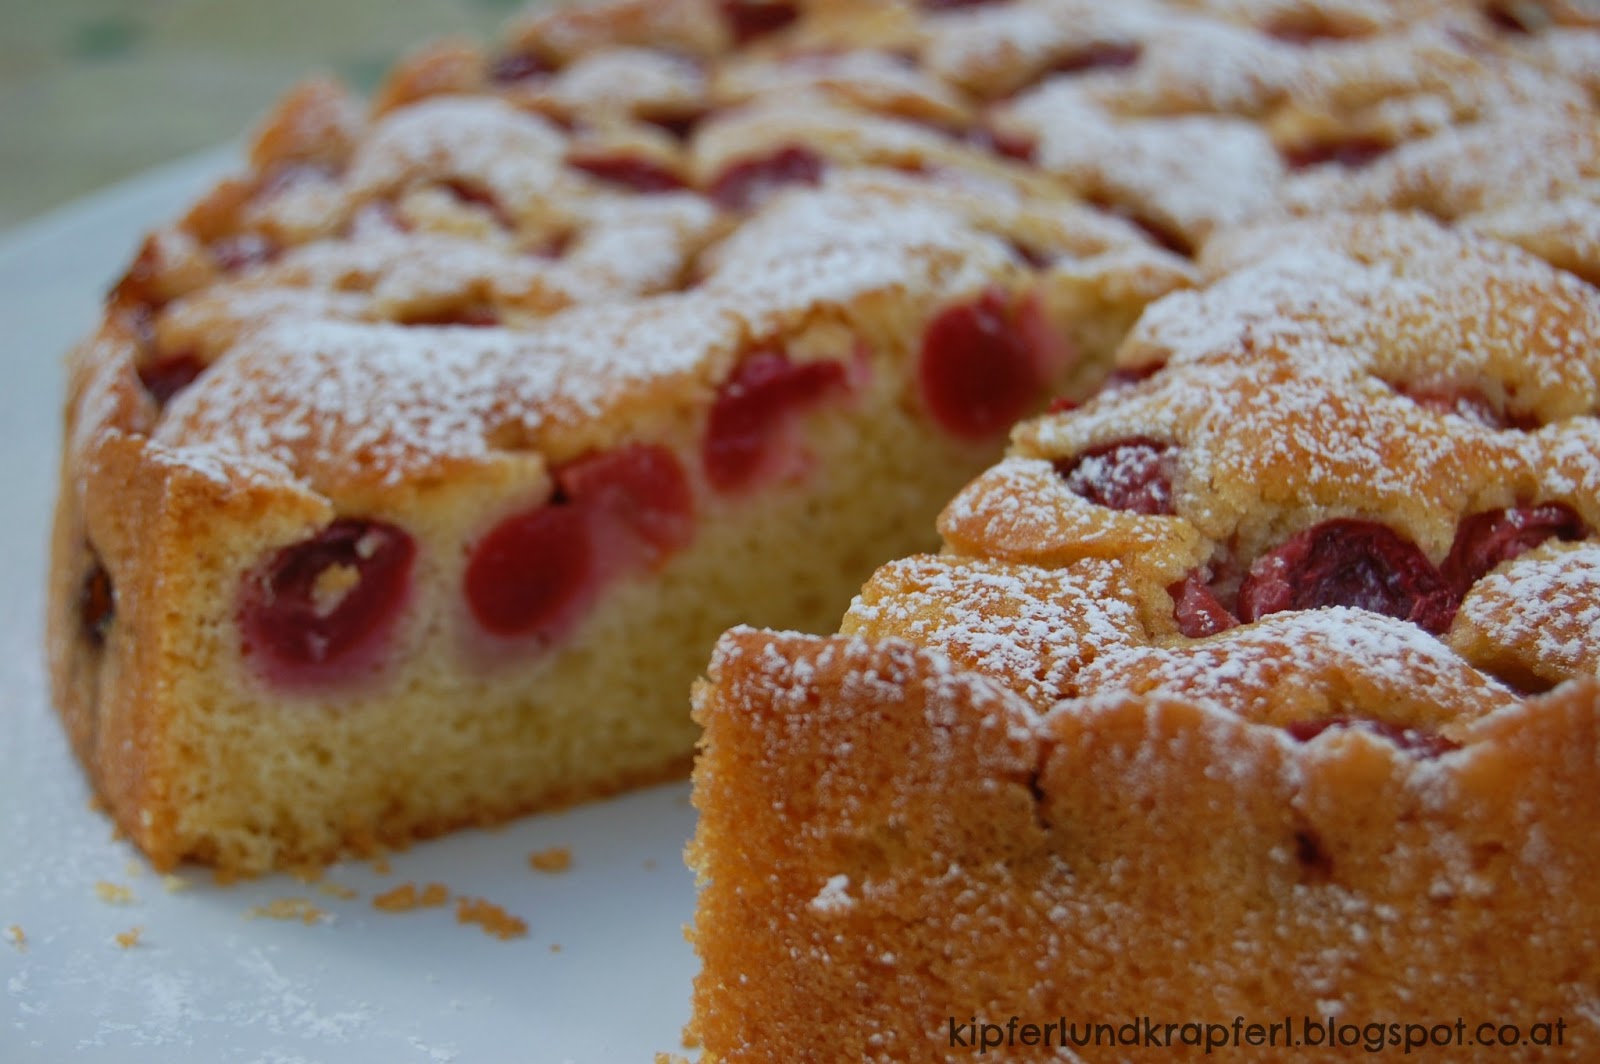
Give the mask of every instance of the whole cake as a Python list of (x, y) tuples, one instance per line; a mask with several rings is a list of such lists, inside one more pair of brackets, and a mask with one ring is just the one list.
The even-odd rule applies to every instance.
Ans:
[[(1215, 234), (1252, 219), (1341, 210), (1415, 209), (1518, 245), (1581, 277), (1600, 277), (1594, 16), (1585, 5), (1271, 0), (1187, 4), (624, 1), (529, 15), (492, 48), (446, 41), (401, 63), (365, 109), (332, 82), (308, 82), (267, 118), (251, 145), (248, 168), (150, 238), (110, 297), (100, 330), (73, 354), (50, 585), (49, 649), (56, 700), (76, 749), (113, 817), (159, 866), (194, 858), (236, 873), (284, 867), (612, 791), (684, 771), (696, 737), (685, 695), (716, 634), (736, 622), (825, 632), (877, 564), (934, 546), (933, 515), (999, 454), (1014, 421), (1104, 379), (1116, 348), (1148, 302), (1198, 282), (1193, 255)], [(1185, 576), (1205, 613), (1233, 574)]]

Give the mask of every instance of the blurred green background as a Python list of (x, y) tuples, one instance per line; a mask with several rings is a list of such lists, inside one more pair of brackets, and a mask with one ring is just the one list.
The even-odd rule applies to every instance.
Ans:
[(370, 90), (393, 59), (425, 40), (454, 33), (488, 38), (525, 0), (0, 0), (0, 230), (144, 169), (238, 137), (290, 84), (312, 71), (333, 72), (363, 90)]

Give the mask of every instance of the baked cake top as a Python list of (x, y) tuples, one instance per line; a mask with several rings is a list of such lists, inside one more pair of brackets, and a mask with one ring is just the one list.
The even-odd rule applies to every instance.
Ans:
[(112, 297), (105, 329), (73, 362), (74, 452), (83, 468), (111, 435), (148, 438), (155, 452), (199, 471), (316, 495), (348, 510), (399, 484), (426, 482), (453, 468), (554, 463), (629, 433), (644, 408), (696, 417), (739, 359), (779, 326), (861, 317), (851, 309), (878, 292), (929, 303), (1005, 279), (1140, 303), (1194, 279), (1188, 256), (1219, 226), (1325, 209), (1410, 208), (1518, 243), (1585, 278), (1600, 277), (1594, 63), (1600, 20), (1582, 4), (1300, 2), (1096, 3), (737, 2), (627, 0), (531, 15), (492, 49), (445, 41), (400, 64), (366, 112), (334, 83), (311, 82), (290, 95), (257, 133), (245, 175), (225, 182), (177, 223), (154, 234)]

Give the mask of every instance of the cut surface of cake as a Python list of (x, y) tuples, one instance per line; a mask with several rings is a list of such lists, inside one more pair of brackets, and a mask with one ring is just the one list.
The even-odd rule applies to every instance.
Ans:
[[(1007, 1059), (1155, 1060), (1225, 1051), (1246, 1059), (1345, 1059), (1354, 1043), (1319, 1043), (1329, 1024), (1396, 1050), (1444, 1024), (1461, 1059), (1562, 1059), (1600, 1048), (1600, 861), (1591, 842), (1600, 795), (1600, 290), (1520, 249), (1407, 215), (1334, 215), (1213, 235), (1199, 260), (1207, 283), (1152, 304), (1117, 353), (1118, 376), (1083, 406), (1022, 424), (1007, 458), (958, 494), (939, 520), (945, 549), (880, 568), (831, 638), (740, 628), (724, 636), (696, 700), (705, 735), (694, 778), (700, 821), (689, 855), (703, 882), (693, 936), (704, 965), (696, 985), (695, 1030), (712, 1060), (962, 1060), (982, 1044)], [(1200, 1040), (1138, 1033), (1146, 1016), (1158, 1025), (1219, 1025)], [(1234, 1019), (1278, 1032), (1271, 1041), (1242, 1042)]]
[[(879, 58), (843, 68), (733, 53), (727, 14), (678, 4), (682, 30), (709, 33), (726, 65), (625, 39), (640, 5), (544, 17), (496, 58), (464, 45), (438, 45), (399, 68), (365, 117), (335, 85), (313, 82), (290, 96), (256, 137), (249, 175), (223, 183), (179, 222), (154, 234), (110, 298), (103, 328), (74, 354), (51, 586), (50, 649), (57, 700), (77, 749), (118, 822), (160, 866), (191, 857), (240, 873), (299, 864), (686, 773), (695, 737), (687, 693), (718, 633), (743, 621), (827, 631), (876, 564), (930, 546), (938, 507), (999, 453), (1011, 423), (1100, 366), (1148, 299), (1193, 282), (1194, 265), (1021, 163), (922, 125), (925, 109), (965, 127), (977, 120), (938, 81)], [(562, 41), (574, 48), (542, 72), (519, 72)]]

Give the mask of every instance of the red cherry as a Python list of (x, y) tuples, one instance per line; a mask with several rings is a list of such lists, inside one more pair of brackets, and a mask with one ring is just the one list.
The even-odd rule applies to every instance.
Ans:
[(1354, 136), (1341, 139), (1309, 143), (1285, 148), (1281, 153), (1288, 166), (1295, 171), (1333, 162), (1347, 169), (1358, 169), (1368, 165), (1391, 150), (1394, 146), (1390, 142), (1367, 136)]
[(1007, 430), (1035, 403), (1046, 383), (1042, 356), (1009, 306), (1005, 292), (991, 287), (972, 302), (949, 307), (935, 317), (924, 332), (919, 367), (919, 389), (932, 417), (947, 433), (962, 439), (985, 440)]
[(1105, 42), (1069, 54), (1051, 66), (1049, 73), (1067, 75), (1083, 73), (1095, 70), (1124, 69), (1137, 64), (1141, 57), (1142, 49), (1136, 42)]
[(475, 303), (470, 303), (444, 309), (437, 309), (427, 313), (408, 315), (402, 320), (402, 324), (413, 326), (436, 326), (495, 327), (502, 323), (496, 307)]
[(1366, 718), (1334, 717), (1320, 720), (1292, 722), (1284, 728), (1289, 736), (1299, 742), (1307, 742), (1328, 730), (1359, 729), (1384, 738), (1393, 743), (1402, 751), (1422, 759), (1431, 759), (1459, 748), (1459, 744), (1430, 729), (1404, 727), (1390, 722)]
[(175, 395), (192, 383), (206, 369), (206, 365), (191, 353), (184, 352), (139, 367), (138, 375), (143, 385), (160, 407), (165, 407)]
[(1182, 633), (1189, 638), (1203, 638), (1234, 627), (1239, 623), (1208, 584), (1202, 571), (1194, 569), (1183, 579), (1166, 589), (1174, 601), (1174, 616)]
[(487, 632), (504, 637), (538, 636), (545, 643), (556, 642), (578, 619), (597, 591), (597, 566), (587, 510), (558, 500), (506, 517), (475, 545), (465, 575), (465, 595), (474, 617)]
[(652, 116), (641, 116), (642, 120), (663, 130), (680, 142), (688, 141), (697, 127), (708, 115), (709, 111), (692, 111)]
[(1036, 162), (1037, 141), (1029, 136), (1001, 131), (985, 126), (976, 126), (967, 133), (965, 140), (973, 146), (991, 153), (1023, 163), (1032, 164)]
[(688, 543), (694, 531), (692, 490), (681, 464), (672, 452), (658, 445), (634, 444), (577, 459), (553, 471), (558, 491), (549, 501), (504, 519), (476, 544), (467, 568), (464, 591), (474, 617), (487, 633), (506, 638), (536, 637), (544, 646), (557, 642), (577, 624), (607, 581), (640, 565), (653, 566)]
[(617, 155), (608, 156), (575, 157), (568, 160), (570, 165), (608, 184), (624, 187), (643, 194), (677, 191), (686, 186), (679, 176), (669, 169), (640, 156)]
[(1442, 576), (1458, 596), (1463, 596), (1476, 581), (1503, 562), (1513, 559), (1553, 537), (1566, 541), (1582, 539), (1589, 535), (1589, 529), (1573, 510), (1564, 504), (1554, 503), (1531, 507), (1521, 507), (1483, 512), (1465, 518), (1459, 526), (1449, 554), (1441, 567)]
[(1539, 427), (1538, 420), (1511, 414), (1479, 390), (1462, 386), (1445, 388), (1419, 388), (1395, 383), (1394, 388), (1424, 408), (1443, 414), (1454, 414), (1492, 429), (1518, 429), (1529, 430)]
[(1335, 519), (1310, 528), (1254, 562), (1239, 591), (1238, 616), (1247, 623), (1280, 611), (1346, 605), (1413, 622), (1435, 635), (1450, 627), (1458, 600), (1444, 579), (1417, 546), (1383, 525), (1356, 519)]
[(480, 207), (486, 210), (501, 228), (510, 229), (516, 228), (514, 220), (493, 193), (487, 188), (477, 184), (459, 180), (452, 179), (441, 182), (441, 187), (450, 193), (461, 203)]
[(1134, 437), (1093, 447), (1077, 456), (1057, 463), (1056, 468), (1070, 490), (1094, 503), (1113, 509), (1149, 515), (1172, 515), (1171, 462), (1168, 445), (1148, 438)]
[(85, 636), (91, 644), (97, 647), (103, 645), (108, 631), (115, 615), (115, 597), (113, 585), (105, 568), (97, 561), (85, 578), (80, 590), (78, 603), (81, 626)]
[(767, 479), (788, 472), (784, 465), (796, 458), (788, 439), (794, 417), (846, 387), (847, 368), (838, 362), (819, 361), (796, 364), (774, 351), (758, 351), (747, 356), (723, 385), (710, 412), (702, 457), (710, 485), (726, 494), (746, 490)]
[(694, 532), (693, 494), (685, 471), (675, 455), (661, 445), (634, 444), (575, 460), (556, 471), (556, 480), (565, 496), (591, 513), (603, 529), (624, 539), (623, 549), (638, 552), (650, 565), (688, 544)]
[(736, 44), (742, 44), (779, 31), (794, 23), (798, 18), (800, 13), (798, 4), (785, 0), (721, 0), (720, 9)]
[(489, 66), (488, 75), (491, 82), (498, 85), (505, 85), (527, 80), (553, 72), (553, 67), (539, 56), (525, 52), (509, 52), (496, 57)]
[(246, 653), (257, 656), (262, 668), (276, 681), (291, 685), (338, 681), (373, 666), (408, 594), (416, 543), (406, 532), (388, 523), (343, 517), (309, 539), (281, 550), (245, 578), (240, 617)]
[(745, 210), (756, 207), (781, 186), (796, 184), (814, 186), (820, 183), (827, 161), (816, 152), (806, 147), (791, 145), (766, 156), (735, 162), (721, 172), (706, 191), (709, 197), (726, 210)]

